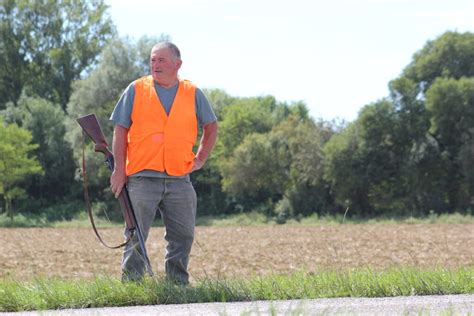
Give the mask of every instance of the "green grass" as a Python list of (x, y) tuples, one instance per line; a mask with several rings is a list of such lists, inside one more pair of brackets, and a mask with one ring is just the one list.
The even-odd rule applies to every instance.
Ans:
[[(286, 220), (285, 224), (277, 224), (276, 219), (256, 212), (229, 215), (213, 216), (199, 216), (197, 219), (197, 226), (204, 226), (223, 227), (236, 226), (257, 226), (280, 225), (300, 225), (311, 226), (349, 224), (355, 225), (356, 224), (474, 224), (474, 215), (456, 213), (452, 214), (431, 214), (425, 217), (391, 217), (383, 216), (375, 218), (344, 218), (342, 214), (336, 215), (329, 215), (319, 216), (316, 214), (306, 217)], [(4, 214), (0, 214), (0, 227), (44, 227), (67, 228), (89, 228), (90, 224), (88, 216), (85, 212), (81, 212), (71, 220), (53, 221), (49, 221), (43, 216), (33, 216), (27, 217), (21, 214), (15, 216), (13, 221)], [(96, 226), (102, 228), (119, 227), (123, 227), (123, 224), (119, 222), (112, 222), (100, 217), (95, 217)], [(162, 220), (156, 219), (153, 226), (162, 226)]]
[(242, 213), (229, 215), (213, 216), (202, 216), (197, 218), (197, 226), (214, 226), (218, 227), (237, 226), (261, 226), (270, 225), (275, 223), (272, 219), (268, 217), (263, 214), (255, 212), (248, 213)]
[[(47, 220), (44, 216), (39, 215), (35, 216), (26, 216), (22, 214), (16, 215), (13, 220), (12, 220), (4, 214), (0, 214), (0, 227), (41, 227), (64, 228), (90, 228), (91, 226), (88, 216), (86, 212), (82, 212), (70, 220), (51, 221)], [(116, 227), (123, 227), (123, 224), (118, 222), (112, 222), (105, 219), (98, 217), (93, 218), (97, 227), (105, 228)]]
[(276, 219), (268, 217), (260, 213), (252, 212), (224, 216), (210, 217), (198, 217), (197, 226), (214, 226), (218, 227), (237, 226), (256, 226), (279, 225), (297, 225), (314, 226), (329, 225), (350, 224), (354, 225), (359, 224), (474, 224), (474, 215), (456, 213), (452, 214), (431, 214), (425, 217), (391, 217), (383, 216), (375, 218), (344, 218), (343, 214), (337, 215), (329, 215), (319, 216), (316, 214), (306, 217), (289, 219), (283, 224), (277, 224)]
[(343, 271), (321, 271), (317, 273), (298, 273), (290, 275), (276, 275), (243, 279), (217, 279), (205, 278), (188, 287), (175, 286), (161, 279), (147, 279), (142, 283), (123, 283), (116, 279), (98, 276), (95, 280), (83, 280), (37, 279), (30, 282), (21, 282), (10, 279), (0, 280), (0, 312), (53, 309), (138, 305), (244, 301), (324, 298), (335, 297), (377, 297), (419, 295), (470, 294), (474, 293), (474, 266), (452, 270), (441, 269), (423, 270), (415, 268), (405, 268), (377, 271), (362, 269)]
[(342, 224), (340, 223), (347, 224), (474, 224), (474, 215), (456, 213), (450, 214), (441, 214), (439, 215), (431, 213), (430, 215), (422, 217), (417, 217), (409, 216), (411, 217), (382, 216), (374, 218), (344, 218), (343, 215), (325, 216), (320, 217), (316, 214), (297, 220), (292, 219), (287, 222), (287, 224), (321, 225)]

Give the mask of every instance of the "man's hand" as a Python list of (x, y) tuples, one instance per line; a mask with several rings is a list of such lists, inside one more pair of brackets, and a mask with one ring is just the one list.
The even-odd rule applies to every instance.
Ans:
[(118, 198), (127, 180), (127, 177), (124, 171), (119, 171), (115, 168), (110, 179), (110, 185), (112, 193), (115, 195), (115, 198)]
[(113, 152), (115, 160), (115, 165), (110, 180), (110, 186), (112, 191), (116, 198), (118, 198), (127, 180), (127, 178), (125, 170), (126, 166), (127, 142), (128, 129), (117, 124), (114, 129), (113, 146)]
[(198, 149), (191, 172), (201, 169), (204, 165), (209, 155), (213, 148), (217, 138), (217, 133), (218, 127), (217, 122), (212, 122), (203, 126), (203, 132), (199, 148)]
[(204, 166), (205, 162), (200, 159), (196, 156), (194, 160), (193, 168), (192, 168), (191, 172), (193, 172), (200, 169)]

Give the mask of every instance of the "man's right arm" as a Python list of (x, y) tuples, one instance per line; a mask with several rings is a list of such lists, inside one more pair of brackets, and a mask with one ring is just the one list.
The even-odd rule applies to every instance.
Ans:
[(115, 196), (118, 197), (127, 180), (126, 171), (127, 140), (129, 128), (131, 124), (131, 116), (135, 94), (134, 83), (131, 83), (124, 92), (116, 105), (110, 118), (115, 124), (113, 140), (112, 144), (114, 157), (115, 159), (114, 169), (110, 179), (111, 189)]
[(127, 142), (128, 133), (128, 129), (120, 125), (115, 125), (112, 145), (113, 149), (114, 161), (114, 169), (112, 173), (110, 181), (111, 185), (111, 189), (117, 199), (127, 180), (126, 169)]

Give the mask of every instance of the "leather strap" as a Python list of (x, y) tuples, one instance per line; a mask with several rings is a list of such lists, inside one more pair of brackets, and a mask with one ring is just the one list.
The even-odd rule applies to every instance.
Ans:
[(82, 154), (82, 173), (83, 177), (84, 195), (85, 200), (86, 204), (86, 209), (94, 232), (97, 237), (102, 244), (106, 247), (110, 249), (117, 249), (123, 247), (128, 244), (134, 235), (134, 230), (131, 230), (129, 235), (125, 241), (121, 244), (115, 246), (111, 246), (104, 242), (97, 229), (94, 220), (91, 204), (90, 198), (88, 190), (88, 180), (86, 167), (85, 150), (85, 141), (84, 130), (82, 136), (83, 147)]

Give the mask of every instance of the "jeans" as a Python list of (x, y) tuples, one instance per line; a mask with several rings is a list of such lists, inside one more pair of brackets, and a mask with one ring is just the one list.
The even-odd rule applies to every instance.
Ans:
[[(190, 253), (194, 237), (197, 201), (196, 194), (189, 178), (129, 177), (127, 184), (131, 202), (139, 225), (142, 230), (143, 236), (146, 242), (153, 221), (157, 212), (160, 211), (165, 227), (165, 233), (164, 237), (167, 242), (165, 260), (165, 269), (167, 278), (179, 284), (189, 284), (189, 275), (187, 271)], [(145, 264), (139, 248), (138, 238), (134, 237), (124, 248), (122, 263), (123, 280), (137, 280), (142, 279), (145, 272)], [(125, 237), (130, 233), (125, 229)]]

